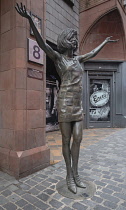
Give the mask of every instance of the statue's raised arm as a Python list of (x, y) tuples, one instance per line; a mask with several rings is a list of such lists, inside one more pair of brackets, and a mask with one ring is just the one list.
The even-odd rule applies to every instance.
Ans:
[(54, 61), (61, 56), (60, 55), (60, 54), (52, 49), (47, 43), (45, 43), (42, 37), (38, 31), (32, 19), (30, 14), (26, 9), (25, 4), (24, 6), (21, 2), (20, 6), (19, 6), (18, 2), (15, 7), (16, 11), (23, 17), (27, 18), (29, 21), (30, 25), (32, 29), (37, 42), (40, 48)]
[(84, 55), (78, 56), (80, 62), (84, 62), (90, 59), (91, 58), (95, 57), (102, 48), (108, 43), (112, 42), (116, 42), (119, 40), (111, 40), (112, 36), (108, 37), (107, 37), (100, 45), (90, 52)]

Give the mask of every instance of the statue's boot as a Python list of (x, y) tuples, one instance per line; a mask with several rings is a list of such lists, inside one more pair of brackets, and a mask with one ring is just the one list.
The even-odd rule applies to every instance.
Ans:
[(74, 175), (74, 179), (76, 186), (82, 188), (86, 188), (86, 186), (80, 179), (79, 175)]
[(67, 176), (66, 178), (67, 186), (70, 191), (75, 194), (77, 193), (77, 188), (74, 181), (73, 177), (68, 178)]

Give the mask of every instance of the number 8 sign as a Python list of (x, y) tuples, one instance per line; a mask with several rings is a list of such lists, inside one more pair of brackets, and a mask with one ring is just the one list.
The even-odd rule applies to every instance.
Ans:
[(28, 38), (28, 61), (31, 61), (42, 65), (43, 63), (43, 50), (38, 46), (37, 42), (33, 40)]

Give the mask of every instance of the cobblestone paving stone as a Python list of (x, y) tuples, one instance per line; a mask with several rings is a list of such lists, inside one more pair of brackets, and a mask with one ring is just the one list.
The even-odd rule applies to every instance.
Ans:
[[(62, 140), (61, 132), (59, 131), (53, 131), (55, 132), (50, 132), (46, 134), (46, 137), (47, 143), (50, 149), (50, 162), (51, 164), (55, 164), (63, 160), (62, 151)], [(82, 142), (81, 144), (81, 148), (84, 148), (88, 146), (96, 143), (106, 137), (118, 130), (120, 129), (118, 128), (114, 129), (116, 128), (111, 129), (107, 128), (99, 129), (84, 129)]]
[(45, 210), (56, 210), (54, 209), (69, 210), (73, 209), (80, 210), (107, 210), (111, 209), (118, 210), (125, 210), (126, 208), (126, 145), (126, 129), (120, 129), (106, 136), (101, 140), (81, 149), (80, 153), (79, 166), (79, 170), (80, 174), (83, 179), (91, 181), (95, 183), (97, 189), (95, 194), (92, 198), (88, 198), (87, 200), (76, 201), (71, 199), (65, 198), (59, 194), (56, 189), (56, 185), (59, 181), (65, 179), (66, 173), (64, 161), (62, 161), (43, 170), (37, 172), (24, 178), (17, 180), (5, 173), (0, 172), (0, 210), (22, 210), (20, 209), (29, 210), (36, 210), (40, 209)]

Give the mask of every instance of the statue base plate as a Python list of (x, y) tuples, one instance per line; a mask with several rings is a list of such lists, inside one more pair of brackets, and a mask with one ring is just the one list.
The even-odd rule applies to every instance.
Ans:
[(83, 182), (86, 186), (86, 188), (81, 188), (77, 187), (77, 193), (75, 194), (73, 193), (69, 190), (68, 190), (66, 182), (66, 180), (63, 180), (59, 182), (58, 183), (56, 186), (56, 188), (59, 194), (60, 194), (65, 197), (76, 200), (82, 200), (87, 199), (93, 197), (96, 191), (96, 187), (94, 183), (92, 182), (87, 181), (82, 179)]

